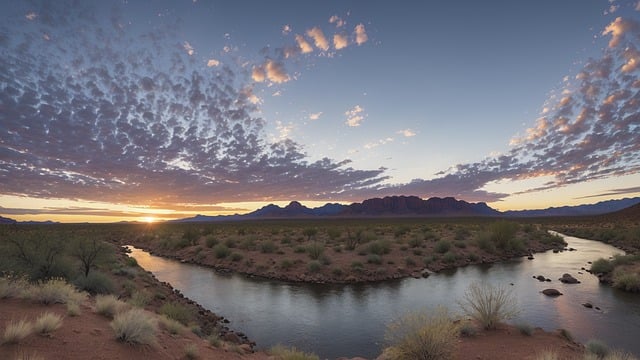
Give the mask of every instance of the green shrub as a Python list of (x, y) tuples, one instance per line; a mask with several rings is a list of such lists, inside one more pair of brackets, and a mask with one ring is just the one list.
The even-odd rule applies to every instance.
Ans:
[(445, 240), (440, 240), (436, 243), (435, 247), (435, 251), (438, 253), (443, 254), (449, 251), (451, 247), (451, 245), (449, 241)]
[(569, 341), (574, 341), (574, 340), (573, 336), (569, 330), (563, 328), (559, 330), (561, 336), (565, 339)]
[(115, 317), (119, 313), (123, 311), (128, 307), (127, 304), (119, 300), (113, 295), (97, 295), (95, 302), (95, 311), (99, 314), (111, 318)]
[(207, 342), (208, 340), (209, 344), (216, 348), (218, 348), (222, 345), (222, 341), (220, 338), (219, 334), (216, 332), (214, 332), (207, 337)]
[(205, 245), (210, 248), (211, 248), (218, 244), (219, 243), (218, 239), (214, 236), (212, 235), (208, 235), (205, 239)]
[(132, 309), (125, 312), (118, 314), (111, 323), (111, 326), (115, 333), (117, 340), (131, 344), (151, 345), (155, 343), (155, 338), (157, 330), (157, 325), (156, 321), (141, 309)]
[(311, 259), (316, 260), (320, 258), (320, 257), (324, 252), (324, 247), (322, 244), (316, 243), (311, 243), (313, 244), (309, 244), (306, 248), (306, 251)]
[(144, 290), (140, 291), (137, 291), (133, 292), (130, 299), (128, 303), (136, 307), (143, 308), (150, 303), (152, 296), (148, 291)]
[(226, 238), (224, 245), (229, 248), (235, 248), (237, 246), (236, 241), (235, 239), (231, 238), (227, 239)]
[(81, 290), (86, 291), (92, 294), (109, 294), (114, 292), (114, 285), (110, 278), (105, 274), (101, 272), (96, 271), (92, 271), (86, 276), (83, 274), (78, 277), (74, 282), (77, 288)]
[(409, 267), (415, 267), (416, 265), (415, 259), (408, 257), (406, 258), (405, 259), (405, 265)]
[(274, 253), (277, 249), (277, 247), (272, 241), (268, 240), (266, 241), (265, 241), (260, 244), (260, 251), (263, 253)]
[(359, 261), (353, 261), (351, 264), (351, 268), (354, 270), (362, 270), (364, 267), (363, 263)]
[(331, 271), (332, 274), (337, 277), (341, 276), (343, 274), (343, 270), (340, 268), (333, 268)]
[(33, 328), (36, 333), (41, 334), (48, 334), (52, 332), (60, 327), (62, 323), (62, 316), (49, 312), (45, 312), (38, 317), (35, 321)]
[(243, 259), (243, 255), (239, 253), (235, 252), (232, 252), (230, 256), (231, 261), (236, 262), (241, 261)]
[(520, 333), (527, 336), (531, 336), (533, 334), (534, 328), (530, 325), (526, 323), (521, 322), (516, 324), (516, 328), (518, 329)]
[(218, 244), (213, 247), (213, 251), (215, 256), (217, 259), (221, 259), (225, 258), (231, 254), (231, 252), (230, 248), (226, 245), (222, 244)]
[(454, 263), (457, 259), (457, 255), (451, 251), (447, 251), (443, 256), (443, 260), (444, 262), (449, 264)]
[(369, 254), (367, 257), (367, 263), (374, 264), (382, 264), (382, 259), (380, 255), (374, 254)]
[(390, 245), (389, 241), (381, 239), (382, 240), (378, 240), (371, 242), (368, 246), (368, 251), (370, 254), (381, 255), (388, 254), (390, 251)]
[(171, 319), (175, 320), (185, 325), (186, 325), (192, 320), (193, 316), (192, 311), (187, 307), (179, 303), (172, 302), (166, 303), (160, 308), (159, 313), (164, 315)]
[(505, 250), (517, 250), (524, 246), (521, 241), (518, 241), (515, 237), (518, 230), (518, 224), (512, 222), (504, 221), (498, 221), (493, 223), (489, 226), (490, 238), (497, 248)]
[(186, 328), (184, 325), (177, 321), (173, 319), (171, 319), (165, 316), (160, 316), (159, 318), (159, 322), (170, 334), (174, 335), (181, 334), (185, 332)]
[(599, 358), (601, 359), (606, 357), (609, 353), (610, 352), (609, 348), (606, 344), (599, 340), (591, 340), (587, 342), (586, 346), (586, 350), (590, 353), (595, 355)]
[(629, 292), (640, 292), (640, 275), (630, 272), (626, 272), (624, 268), (617, 268), (613, 274), (613, 287)]
[(464, 312), (469, 316), (474, 319), (486, 329), (495, 329), (500, 322), (511, 319), (518, 314), (517, 304), (511, 292), (504, 287), (495, 287), (489, 284), (484, 284), (472, 283), (466, 291), (462, 301), (459, 304)]
[(275, 360), (319, 360), (319, 357), (317, 355), (310, 353), (305, 353), (293, 347), (285, 347), (281, 345), (276, 345), (266, 352)]
[(125, 265), (129, 267), (137, 267), (138, 265), (137, 261), (135, 258), (128, 256), (125, 260)]
[(423, 245), (423, 240), (420, 238), (416, 236), (415, 236), (410, 239), (409, 238), (408, 244), (410, 247), (415, 248), (419, 247)]
[(307, 266), (308, 271), (312, 273), (315, 273), (321, 270), (322, 266), (322, 265), (319, 261), (315, 260), (313, 260), (309, 262)]
[(385, 338), (390, 345), (386, 352), (390, 354), (392, 359), (403, 360), (422, 360), (453, 359), (456, 349), (458, 343), (457, 338), (459, 331), (458, 326), (450, 317), (445, 308), (439, 308), (436, 312), (431, 314), (423, 312), (408, 314), (401, 319), (393, 322), (388, 326)]
[(591, 264), (590, 271), (595, 274), (604, 273), (608, 273), (612, 271), (614, 267), (612, 262), (609, 261), (603, 258), (600, 258), (595, 261)]
[(280, 261), (280, 268), (284, 270), (287, 270), (291, 268), (294, 264), (292, 260), (288, 259), (284, 259)]
[(32, 333), (33, 327), (31, 323), (24, 319), (19, 321), (10, 321), (6, 324), (1, 343), (4, 344), (13, 344), (18, 343)]
[(492, 241), (491, 240), (490, 234), (486, 232), (481, 232), (483, 233), (478, 234), (476, 238), (476, 243), (479, 248), (487, 252), (492, 253), (495, 251), (495, 247)]
[(472, 337), (476, 335), (478, 330), (474, 324), (468, 321), (464, 321), (460, 326), (460, 335), (466, 337)]
[(332, 240), (336, 240), (337, 239), (342, 235), (342, 231), (336, 228), (329, 228), (328, 230), (327, 228), (327, 233), (328, 237)]
[(0, 299), (13, 298), (19, 298), (23, 296), (29, 292), (30, 286), (27, 281), (25, 277), (14, 277), (6, 276), (4, 277), (0, 277)]
[(190, 360), (196, 359), (199, 357), (199, 353), (198, 348), (195, 344), (191, 343), (188, 343), (190, 344), (185, 345), (184, 349), (185, 357)]

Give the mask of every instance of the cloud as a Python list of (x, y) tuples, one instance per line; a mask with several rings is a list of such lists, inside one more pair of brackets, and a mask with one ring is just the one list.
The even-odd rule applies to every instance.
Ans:
[(360, 126), (365, 117), (364, 113), (364, 109), (358, 105), (356, 105), (351, 109), (345, 112), (347, 119), (345, 123), (350, 127), (356, 127)]
[(416, 133), (410, 129), (403, 129), (405, 130), (400, 130), (396, 132), (399, 134), (400, 134), (405, 137), (411, 137), (416, 136)]
[(333, 39), (334, 46), (336, 50), (339, 50), (347, 47), (348, 45), (348, 38), (346, 35), (342, 34), (334, 34)]
[(635, 10), (638, 11), (640, 11), (640, 1), (638, 1), (635, 6)]
[[(10, 24), (13, 40), (0, 43), (0, 77), (6, 80), (0, 93), (2, 131), (0, 135), (0, 194), (48, 199), (70, 199), (171, 208), (173, 204), (213, 204), (225, 202), (340, 198), (342, 194), (383, 182), (387, 179), (382, 169), (364, 170), (351, 168), (349, 160), (322, 159), (311, 161), (298, 143), (286, 138), (270, 141), (254, 94), (242, 64), (221, 64), (214, 74), (189, 56), (190, 44), (176, 37), (183, 32), (169, 18), (153, 19), (164, 23), (145, 27), (145, 19), (140, 19), (141, 26), (124, 30), (113, 24), (128, 23), (118, 15), (103, 14), (95, 8), (99, 3), (81, 2), (75, 7), (52, 1), (42, 9), (34, 9), (42, 23), (36, 28), (27, 22), (8, 22), (6, 13), (0, 13), (3, 24)], [(289, 80), (281, 61), (268, 59), (250, 68), (252, 81), (277, 83)], [(47, 46), (41, 36), (44, 31), (58, 42), (54, 46)], [(289, 125), (281, 124), (281, 130), (286, 131)]]
[(363, 24), (358, 24), (355, 28), (354, 33), (355, 31), (355, 40), (357, 45), (361, 45), (367, 42), (368, 40), (368, 36), (366, 32), (365, 27)]
[(329, 43), (321, 29), (318, 27), (312, 27), (314, 28), (307, 30), (307, 35), (313, 39), (316, 47), (326, 52), (329, 48)]
[(306, 40), (302, 35), (295, 35), (295, 39), (300, 50), (303, 54), (309, 53), (313, 51), (313, 47)]
[(292, 30), (291, 26), (289, 25), (284, 25), (282, 28), (282, 34), (284, 35), (288, 35)]
[(195, 54), (195, 50), (191, 44), (189, 42), (185, 41), (183, 44), (183, 47), (185, 51), (186, 51), (189, 56), (191, 56)]
[(219, 61), (215, 59), (209, 59), (207, 63), (207, 67), (216, 67), (220, 65), (220, 61)]
[(346, 23), (343, 19), (336, 15), (330, 16), (329, 23), (334, 24), (335, 24), (336, 27), (339, 28), (343, 27)]
[(319, 112), (315, 113), (311, 113), (309, 116), (309, 119), (312, 120), (318, 120), (323, 113), (324, 112)]
[(32, 21), (36, 19), (37, 18), (37, 14), (34, 12), (30, 12), (25, 15), (25, 17), (26, 19)]
[(640, 187), (630, 187), (628, 188), (621, 188), (608, 190), (607, 192), (603, 193), (585, 196), (579, 197), (577, 199), (593, 198), (598, 197), (606, 197), (631, 194), (639, 193), (640, 191)]
[(368, 143), (363, 146), (366, 149), (372, 149), (379, 146), (387, 144), (394, 141), (394, 139), (390, 137), (386, 137), (388, 138), (381, 139), (377, 141)]
[(609, 43), (609, 47), (616, 47), (622, 40), (625, 34), (629, 32), (633, 32), (636, 33), (635, 36), (638, 36), (637, 32), (639, 27), (639, 23), (631, 19), (625, 19), (621, 17), (617, 17), (613, 22), (608, 25), (602, 33), (602, 35), (611, 35), (611, 39)]

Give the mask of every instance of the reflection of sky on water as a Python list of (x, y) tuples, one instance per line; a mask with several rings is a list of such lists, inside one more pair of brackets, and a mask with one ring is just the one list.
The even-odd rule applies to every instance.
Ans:
[[(458, 302), (471, 282), (484, 281), (512, 289), (522, 311), (516, 322), (520, 321), (549, 330), (567, 328), (578, 341), (585, 342), (593, 338), (599, 338), (614, 347), (621, 347), (640, 355), (640, 346), (635, 338), (640, 331), (640, 298), (600, 285), (597, 278), (579, 269), (600, 257), (608, 257), (621, 251), (605, 244), (568, 237), (569, 246), (578, 249), (572, 252), (536, 254), (534, 260), (521, 259), (487, 266), (470, 266), (434, 275), (426, 279), (408, 279), (370, 284), (348, 285), (311, 285), (284, 283), (270, 280), (253, 279), (238, 275), (222, 276), (209, 269), (159, 258), (135, 249), (132, 254), (142, 267), (154, 273), (159, 280), (168, 282), (190, 298), (231, 321), (231, 327), (244, 332), (262, 348), (281, 343), (318, 353), (323, 357), (354, 356), (375, 357), (382, 343), (386, 324), (408, 311), (445, 305), (454, 311), (459, 311)], [(570, 273), (580, 280), (581, 284), (562, 284), (557, 280), (564, 273)], [(556, 288), (565, 294), (557, 298), (549, 298), (540, 293), (548, 287)], [(587, 301), (603, 309), (599, 311), (580, 306)], [(539, 282), (531, 277), (542, 274), (553, 282)]]

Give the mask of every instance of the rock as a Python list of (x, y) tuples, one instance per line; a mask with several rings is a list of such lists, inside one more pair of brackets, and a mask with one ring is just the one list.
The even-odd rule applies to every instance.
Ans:
[(564, 295), (556, 289), (550, 288), (542, 291), (543, 294), (547, 296), (554, 297), (558, 297), (556, 296)]
[(560, 251), (561, 250), (555, 249), (553, 249), (553, 253), (559, 253)]
[(566, 284), (578, 284), (581, 282), (578, 280), (570, 274), (566, 273), (565, 274), (564, 273), (560, 279), (559, 277), (559, 281)]
[(527, 259), (532, 260), (534, 259), (533, 255), (529, 255), (527, 258)]
[(229, 342), (233, 343), (238, 344), (242, 343), (241, 338), (237, 335), (235, 333), (229, 332), (230, 333), (226, 333), (223, 337), (223, 340)]
[(602, 310), (600, 308), (596, 306), (595, 309), (598, 310)]
[(585, 303), (584, 303), (581, 305), (587, 308), (593, 308), (593, 305), (591, 303), (587, 302)]
[(548, 282), (551, 282), (551, 279), (548, 278), (544, 281)]
[(424, 278), (428, 278), (432, 273), (430, 270), (426, 269), (425, 269), (421, 272), (421, 276)]
[(538, 281), (543, 282), (547, 280), (544, 276), (540, 275), (533, 277), (536, 278)]
[(567, 250), (572, 251), (578, 251), (574, 248), (570, 248)]

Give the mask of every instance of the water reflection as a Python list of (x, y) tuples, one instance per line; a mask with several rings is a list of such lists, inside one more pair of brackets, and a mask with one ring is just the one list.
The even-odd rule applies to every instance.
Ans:
[[(569, 246), (578, 249), (572, 252), (536, 254), (534, 260), (520, 259), (493, 265), (469, 266), (433, 275), (426, 279), (408, 279), (370, 284), (342, 285), (314, 285), (296, 284), (250, 278), (238, 275), (222, 276), (209, 269), (151, 256), (143, 251), (133, 249), (132, 254), (143, 268), (153, 272), (162, 281), (166, 281), (203, 306), (229, 319), (233, 328), (244, 332), (261, 347), (267, 347), (280, 343), (315, 352), (326, 358), (363, 356), (369, 358), (378, 356), (383, 339), (386, 324), (408, 311), (445, 305), (455, 312), (459, 310), (456, 304), (471, 283), (481, 281), (512, 288), (522, 312), (518, 320), (549, 330), (566, 328), (581, 342), (597, 337), (614, 347), (620, 347), (640, 355), (640, 343), (635, 339), (640, 332), (640, 298), (599, 284), (597, 278), (579, 269), (600, 257), (608, 257), (621, 251), (605, 244), (587, 240), (568, 237)], [(556, 280), (564, 273), (570, 273), (580, 280), (581, 284), (563, 284)], [(566, 295), (556, 298), (546, 297), (540, 292), (547, 287), (555, 287)], [(538, 274), (554, 280), (549, 284), (532, 278)], [(599, 307), (600, 311), (581, 306), (585, 301)]]

